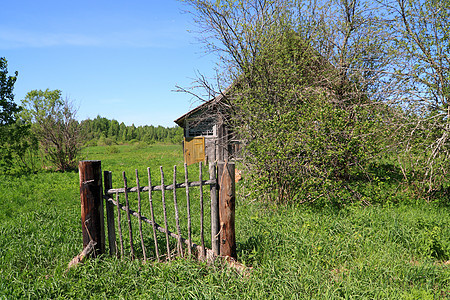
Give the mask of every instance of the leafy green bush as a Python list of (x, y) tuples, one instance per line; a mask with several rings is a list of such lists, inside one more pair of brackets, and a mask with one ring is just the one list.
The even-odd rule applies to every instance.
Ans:
[(61, 90), (52, 90), (46, 89), (45, 91), (39, 90), (35, 90), (28, 92), (22, 102), (24, 109), (21, 113), (22, 120), (31, 126), (31, 131), (38, 141), (43, 153), (47, 160), (53, 164), (53, 166), (62, 171), (72, 170), (77, 168), (77, 161), (81, 148), (81, 129), (76, 118), (76, 112), (71, 101), (67, 98), (63, 99)]
[(378, 152), (377, 144), (373, 134), (381, 125), (379, 112), (376, 107), (358, 87), (355, 83), (344, 77), (302, 38), (294, 32), (287, 31), (263, 41), (262, 49), (251, 63), (245, 66), (243, 72), (233, 87), (231, 101), (235, 108), (234, 123), (246, 145), (244, 153), (245, 162), (250, 169), (260, 198), (270, 199), (277, 202), (314, 201), (318, 196), (333, 199), (339, 198), (328, 195), (347, 194), (342, 200), (352, 196), (352, 191), (345, 191), (353, 174), (365, 165), (374, 154)]
[[(0, 208), (0, 299), (93, 298), (155, 299), (180, 298), (216, 299), (220, 298), (243, 299), (279, 299), (296, 297), (300, 299), (396, 299), (449, 298), (450, 267), (444, 264), (445, 255), (439, 258), (430, 250), (434, 248), (449, 251), (450, 215), (447, 208), (423, 202), (418, 205), (392, 205), (363, 207), (349, 204), (342, 209), (319, 209), (309, 206), (286, 205), (277, 207), (250, 200), (237, 183), (238, 195), (236, 199), (236, 233), (238, 260), (253, 268), (247, 275), (243, 276), (221, 265), (200, 263), (190, 259), (178, 259), (164, 263), (133, 261), (106, 255), (100, 259), (90, 259), (65, 273), (68, 264), (82, 249), (80, 214), (79, 175), (75, 172), (42, 172), (19, 177), (0, 175), (0, 193), (4, 196)], [(97, 147), (82, 150), (86, 159), (102, 160), (102, 169), (112, 171), (114, 188), (123, 186), (122, 171), (126, 171), (131, 183), (136, 168), (143, 177), (150, 166), (154, 184), (159, 184), (160, 166), (164, 166), (170, 184), (170, 171), (175, 164), (180, 168), (178, 182), (184, 182), (182, 146), (156, 144), (138, 151), (130, 151), (135, 146), (125, 145), (117, 146), (121, 151), (115, 155), (106, 153), (107, 147)], [(192, 209), (192, 226), (194, 239), (200, 239), (199, 209)], [(143, 230), (148, 253), (152, 253), (152, 228), (145, 223)], [(137, 219), (132, 217), (135, 249), (140, 247)], [(189, 178), (198, 178), (198, 166), (193, 165), (189, 167)], [(191, 194), (191, 208), (199, 208), (199, 195)], [(149, 216), (150, 211), (147, 200), (142, 202), (144, 215)], [(169, 228), (175, 228), (175, 220), (172, 209), (170, 216)], [(137, 207), (137, 195), (130, 197), (132, 209)], [(185, 201), (185, 193), (181, 189), (177, 201)], [(161, 209), (156, 215), (158, 222), (162, 222), (163, 215)], [(157, 238), (165, 245), (164, 234)], [(379, 176), (381, 182), (389, 182), (386, 177)], [(209, 189), (204, 189), (205, 197), (209, 194)], [(188, 230), (182, 227), (183, 237)], [(142, 252), (137, 250), (138, 256), (142, 259)], [(432, 246), (435, 240), (441, 246)]]
[(110, 154), (120, 153), (120, 151), (118, 147), (113, 145), (112, 146), (108, 146), (106, 151), (105, 152), (105, 153)]
[(143, 142), (136, 142), (135, 144), (134, 142), (133, 148), (136, 150), (145, 148), (149, 145), (147, 143)]
[(103, 136), (98, 140), (97, 145), (102, 146), (110, 146), (114, 144), (118, 144), (111, 138), (106, 138)]
[(93, 139), (88, 141), (85, 143), (86, 148), (87, 147), (94, 147), (98, 145), (98, 143), (96, 139)]

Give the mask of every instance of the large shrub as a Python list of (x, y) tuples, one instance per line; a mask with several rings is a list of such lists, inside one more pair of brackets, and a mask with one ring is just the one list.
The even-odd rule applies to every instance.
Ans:
[(227, 110), (232, 110), (232, 120), (240, 139), (244, 141), (244, 161), (256, 183), (251, 187), (260, 198), (265, 197), (278, 202), (299, 201), (313, 201), (320, 196), (333, 195), (330, 199), (342, 199), (342, 191), (346, 191), (346, 196), (361, 198), (348, 184), (356, 170), (363, 169), (381, 143), (374, 140), (389, 121), (382, 101), (389, 97), (387, 85), (382, 84), (387, 78), (391, 54), (384, 20), (370, 13), (365, 1), (321, 1), (275, 0), (271, 1), (255, 0), (232, 1), (185, 0), (194, 8), (192, 12), (207, 50), (218, 55), (219, 65), (225, 70), (216, 77), (217, 85), (200, 76), (198, 82), (205, 87), (208, 94), (231, 84), (231, 88), (225, 93), (228, 99), (224, 104)]
[(233, 120), (241, 138), (245, 143), (244, 157), (261, 194), (279, 202), (291, 201), (298, 198), (302, 201), (313, 200), (316, 196), (332, 192), (334, 188), (345, 188), (354, 170), (364, 166), (366, 160), (374, 154), (376, 149), (372, 134), (381, 124), (375, 104), (370, 101), (366, 95), (358, 90), (358, 85), (346, 78), (311, 47), (309, 43), (292, 31), (286, 31), (263, 46), (252, 63), (248, 64), (232, 90), (230, 100), (235, 109)]
[(46, 158), (59, 170), (65, 171), (77, 168), (77, 157), (81, 149), (81, 129), (78, 122), (75, 117), (76, 113), (72, 103), (69, 99), (63, 99), (60, 90), (55, 90), (51, 91), (47, 89), (46, 91), (38, 90), (29, 91), (22, 101), (24, 108), (22, 116), (31, 126), (32, 131), (38, 140)]

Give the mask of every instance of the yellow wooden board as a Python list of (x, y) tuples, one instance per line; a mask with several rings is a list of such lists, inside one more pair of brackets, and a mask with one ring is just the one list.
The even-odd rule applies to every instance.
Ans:
[(205, 139), (204, 137), (200, 137), (188, 138), (184, 137), (184, 160), (187, 165), (189, 165), (200, 162), (205, 162)]

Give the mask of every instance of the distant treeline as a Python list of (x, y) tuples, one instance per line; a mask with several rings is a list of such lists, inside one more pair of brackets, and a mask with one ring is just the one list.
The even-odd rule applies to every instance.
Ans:
[(172, 143), (180, 143), (183, 139), (183, 129), (177, 126), (175, 127), (168, 127), (148, 125), (136, 127), (134, 124), (127, 126), (122, 122), (121, 124), (116, 120), (110, 120), (100, 116), (98, 116), (94, 119), (88, 119), (80, 122), (86, 144), (87, 145), (107, 145), (139, 141), (149, 143), (161, 142)]

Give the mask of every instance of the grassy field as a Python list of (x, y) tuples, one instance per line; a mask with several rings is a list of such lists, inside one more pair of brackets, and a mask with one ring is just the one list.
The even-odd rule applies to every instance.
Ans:
[[(0, 299), (92, 298), (163, 299), (237, 299), (284, 299), (450, 299), (450, 265), (445, 264), (450, 254), (450, 216), (448, 207), (424, 203), (362, 207), (358, 205), (348, 205), (339, 209), (318, 209), (307, 205), (274, 208), (244, 197), (244, 192), (238, 192), (236, 216), (236, 232), (239, 260), (254, 269), (245, 277), (221, 265), (210, 266), (187, 259), (179, 259), (166, 263), (131, 261), (127, 258), (120, 260), (106, 256), (97, 260), (92, 259), (66, 273), (67, 263), (82, 250), (80, 215), (79, 180), (77, 172), (59, 173), (43, 172), (18, 178), (14, 177), (0, 176), (0, 277)], [(91, 147), (84, 150), (83, 159), (102, 160), (102, 169), (112, 171), (114, 187), (122, 186), (120, 173), (124, 170), (132, 183), (135, 168), (144, 176), (147, 167), (151, 167), (153, 180), (159, 181), (159, 165), (164, 167), (167, 182), (171, 183), (173, 165), (179, 165), (179, 181), (183, 181), (181, 145), (155, 145), (148, 146), (136, 145)], [(151, 229), (146, 226), (144, 230), (149, 238), (146, 242), (147, 252), (152, 253)], [(196, 165), (189, 168), (190, 178), (198, 179), (198, 171)], [(198, 221), (194, 226), (194, 233), (198, 234)], [(135, 244), (138, 251), (140, 246), (136, 235)], [(135, 207), (136, 197), (130, 199)], [(180, 193), (180, 206), (184, 203)], [(157, 216), (162, 216), (158, 207)], [(168, 213), (173, 216), (173, 207)]]

